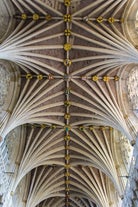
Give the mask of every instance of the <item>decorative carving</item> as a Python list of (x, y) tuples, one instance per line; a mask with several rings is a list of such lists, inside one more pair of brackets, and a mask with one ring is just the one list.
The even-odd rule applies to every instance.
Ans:
[(104, 17), (100, 16), (96, 19), (98, 23), (102, 23), (103, 22), (103, 18)]

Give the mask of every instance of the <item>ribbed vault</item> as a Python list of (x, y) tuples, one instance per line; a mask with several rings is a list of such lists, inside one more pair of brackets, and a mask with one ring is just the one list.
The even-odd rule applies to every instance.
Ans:
[[(95, 169), (95, 168), (83, 166), (84, 167), (72, 167), (70, 170), (70, 179), (68, 182), (69, 187), (65, 189), (71, 193), (66, 195), (66, 199), (70, 199), (69, 200), (66, 205), (73, 206), (89, 206), (92, 204), (94, 207), (95, 205), (100, 206), (110, 206), (108, 198), (109, 194), (108, 189), (108, 184), (110, 187), (110, 183), (107, 177), (100, 171)], [(65, 188), (64, 183), (65, 185), (64, 174), (64, 168), (55, 166), (45, 166), (37, 168), (32, 171), (31, 178), (30, 190), (28, 194), (28, 197), (26, 201), (26, 206), (41, 206), (45, 205), (58, 206), (58, 205), (65, 206), (65, 202), (64, 193)]]
[(23, 180), (27, 179), (28, 184), (24, 191), (25, 199), (18, 205), (28, 207), (43, 207), (47, 206), (52, 207), (58, 206), (87, 207), (91, 206), (94, 207), (119, 207), (124, 190), (124, 183), (120, 178), (122, 173), (127, 173), (125, 166), (122, 169), (123, 158), (118, 155), (117, 141), (122, 135), (132, 142), (136, 139), (137, 133), (125, 111), (122, 107), (121, 93), (118, 89), (122, 80), (120, 76), (120, 71), (124, 71), (128, 64), (130, 68), (138, 63), (138, 53), (136, 48), (124, 37), (122, 26), (124, 22), (122, 14), (128, 0), (101, 0), (93, 1), (89, 0), (83, 1), (68, 0), (62, 1), (32, 0), (11, 0), (12, 4), (15, 8), (15, 12), (12, 18), (16, 23), (16, 27), (0, 45), (0, 59), (17, 64), (20, 72), (19, 78), (21, 82), (20, 91), (17, 101), (12, 110), (8, 110), (4, 117), (1, 120), (1, 126), (0, 130), (1, 138), (4, 141), (9, 132), (19, 126), (23, 126), (22, 129), (24, 133), (21, 135), (22, 143), (17, 164), (16, 170), (13, 176), (13, 181), (9, 188), (14, 199), (14, 194)]

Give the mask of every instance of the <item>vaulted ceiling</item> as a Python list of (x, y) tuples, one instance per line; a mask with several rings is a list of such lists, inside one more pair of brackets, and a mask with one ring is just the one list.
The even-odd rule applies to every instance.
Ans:
[[(131, 84), (127, 87), (129, 73), (137, 68), (138, 56), (136, 46), (129, 36), (128, 27), (129, 18), (125, 16), (131, 1), (123, 0), (99, 0), (95, 1), (89, 0), (56, 0), (13, 0), (5, 2), (1, 0), (3, 21), (1, 25), (6, 19), (7, 31), (3, 30), (1, 37), (0, 52), (2, 85), (0, 123), (1, 148), (3, 150), (6, 142), (10, 153), (8, 168), (6, 163), (1, 166), (5, 167), (2, 176), (6, 175), (9, 183), (2, 201), (4, 207), (8, 205), (24, 207), (71, 207), (110, 207), (120, 207), (125, 194), (126, 176), (128, 176), (132, 153), (133, 149), (131, 145), (135, 144), (138, 129), (137, 120), (133, 112), (131, 96), (127, 97)], [(6, 174), (6, 169), (13, 171)], [(131, 3), (133, 9), (136, 2)], [(15, 135), (13, 141), (13, 132)]]

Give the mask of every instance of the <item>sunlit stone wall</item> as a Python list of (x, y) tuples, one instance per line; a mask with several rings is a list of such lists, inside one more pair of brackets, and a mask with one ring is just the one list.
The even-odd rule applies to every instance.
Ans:
[(132, 70), (129, 74), (127, 82), (128, 90), (128, 96), (130, 101), (132, 105), (132, 109), (136, 116), (138, 117), (138, 68), (136, 65), (136, 67), (132, 69)]

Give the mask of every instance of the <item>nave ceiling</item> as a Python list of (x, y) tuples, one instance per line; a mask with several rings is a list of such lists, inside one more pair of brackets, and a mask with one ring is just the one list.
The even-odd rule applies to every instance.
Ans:
[[(1, 205), (5, 207), (9, 206), (31, 207), (53, 207), (57, 206), (90, 207), (122, 207), (125, 194), (125, 188), (129, 174), (129, 169), (136, 159), (131, 160), (138, 130), (135, 110), (138, 106), (136, 90), (137, 86), (137, 78), (135, 82), (135, 86), (133, 90), (132, 83), (135, 77), (130, 75), (133, 71), (137, 71), (138, 56), (136, 40), (130, 38), (129, 28), (130, 20), (136, 24), (136, 20), (126, 16), (127, 12), (126, 8), (130, 5), (130, 1), (124, 0), (100, 0), (94, 1), (88, 0), (84, 1), (74, 0), (57, 1), (39, 0), (13, 0), (5, 2), (0, 0), (3, 10), (1, 10), (2, 21), (6, 19), (7, 31), (3, 29), (1, 33), (0, 55), (1, 67), (1, 82), (0, 117), (1, 161), (1, 173), (3, 180), (1, 180)], [(128, 207), (137, 202), (130, 199), (128, 203)], [(136, 0), (132, 4), (133, 12)]]

